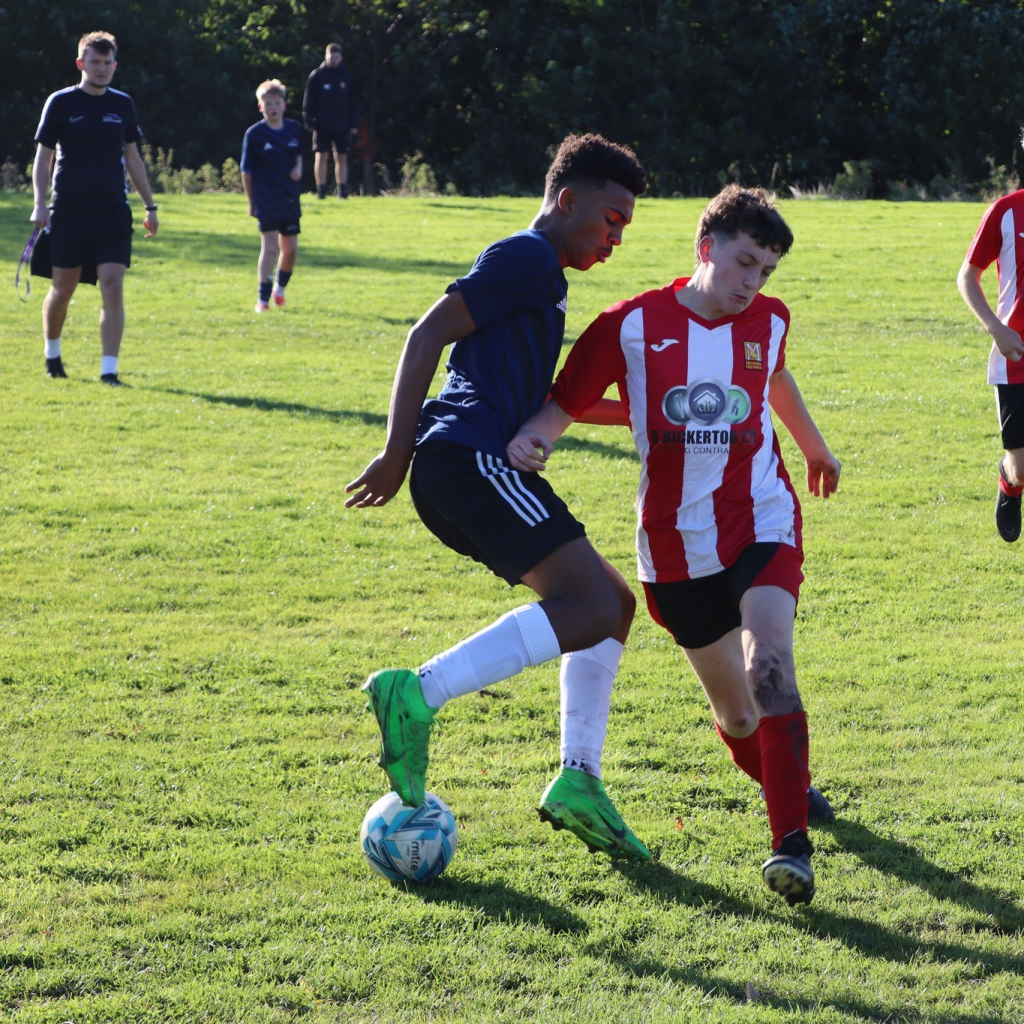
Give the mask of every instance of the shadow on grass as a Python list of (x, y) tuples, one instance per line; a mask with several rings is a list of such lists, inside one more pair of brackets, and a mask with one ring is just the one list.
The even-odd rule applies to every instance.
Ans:
[[(711, 999), (739, 1004), (750, 1004), (752, 1013), (755, 1007), (808, 1014), (808, 1019), (817, 1019), (827, 1007), (857, 1019), (887, 1022), (899, 1021), (908, 1024), (954, 1020), (959, 1024), (1004, 1024), (1007, 1018), (988, 1014), (980, 1016), (958, 1012), (954, 1018), (941, 1018), (914, 1005), (903, 1005), (871, 1003), (852, 995), (829, 999), (820, 996), (796, 997), (776, 995), (764, 987), (748, 994), (747, 987), (689, 966), (668, 966), (662, 963), (624, 956), (620, 953), (611, 952), (605, 959), (629, 977), (666, 981), (698, 989)], [(808, 977), (809, 988), (816, 980)]]
[[(911, 963), (930, 953), (937, 960), (977, 963), (985, 975), (1002, 971), (1019, 973), (1023, 965), (1019, 957), (985, 954), (975, 948), (947, 942), (928, 942), (895, 933), (865, 921), (810, 908), (795, 912), (768, 910), (705, 883), (677, 873), (658, 863), (639, 864), (615, 863), (615, 867), (633, 886), (660, 901), (671, 901), (704, 910), (710, 916), (730, 915), (739, 918), (767, 917), (777, 922), (780, 942), (791, 928), (815, 939), (835, 939), (859, 953), (902, 963)], [(875, 1005), (853, 995), (824, 1000), (820, 995), (805, 998), (783, 997), (762, 990), (751, 1000), (746, 987), (687, 965), (671, 965), (622, 955), (619, 935), (614, 948), (604, 949), (601, 944), (591, 944), (587, 949), (633, 977), (669, 979), (676, 983), (698, 988), (710, 997), (789, 1011), (820, 1012), (824, 1005), (868, 1020), (913, 1022), (935, 1020), (935, 1016), (914, 1006)], [(962, 1024), (1000, 1024), (1001, 1018), (957, 1013), (956, 1020)], [(932, 872), (939, 869), (915, 855), (921, 866)], [(856, 824), (852, 826), (871, 836), (871, 832)], [(885, 843), (872, 836), (874, 847)], [(837, 831), (851, 823), (841, 823)]]
[(386, 426), (388, 417), (383, 414), (341, 409), (328, 409), (298, 403), (247, 396), (217, 395), (172, 388), (139, 387), (144, 390), (200, 399), (215, 404), (220, 404), (266, 412), (282, 412), (293, 415), (302, 415), (326, 419), (332, 422), (342, 422), (355, 419), (361, 420), (365, 425)]
[(566, 451), (582, 452), (601, 456), (606, 458), (623, 459), (639, 463), (639, 456), (635, 449), (630, 442), (629, 435), (625, 428), (621, 428), (625, 443), (621, 446), (591, 439), (573, 437), (569, 435), (564, 435), (559, 439), (557, 446), (559, 450)]
[(474, 883), (461, 880), (457, 883), (448, 883), (442, 878), (432, 888), (408, 887), (408, 891), (426, 903), (461, 904), (478, 910), (494, 922), (502, 924), (522, 924), (542, 928), (552, 934), (579, 934), (587, 932), (587, 924), (583, 919), (558, 906), (498, 883)]
[(1024, 933), (1024, 910), (1011, 898), (999, 892), (976, 885), (960, 874), (937, 865), (926, 859), (910, 845), (875, 833), (859, 822), (838, 819), (825, 827), (834, 835), (844, 850), (858, 856), (864, 864), (882, 873), (894, 876), (929, 893), (937, 899), (958, 903), (993, 919), (993, 925), (979, 926), (975, 929), (1001, 935), (1019, 935)]
[[(447, 261), (362, 252), (340, 245), (336, 247), (319, 245), (311, 241), (309, 235), (300, 235), (298, 260), (301, 267), (339, 270), (346, 269), (362, 269), (391, 275), (410, 274), (434, 274), (452, 280), (468, 272), (473, 261)], [(193, 262), (209, 265), (225, 264), (241, 266), (256, 262), (261, 241), (253, 221), (253, 231), (234, 234), (196, 232), (168, 229), (166, 235), (161, 232), (162, 248), (152, 254), (154, 262), (164, 261), (171, 262), (183, 255)]]

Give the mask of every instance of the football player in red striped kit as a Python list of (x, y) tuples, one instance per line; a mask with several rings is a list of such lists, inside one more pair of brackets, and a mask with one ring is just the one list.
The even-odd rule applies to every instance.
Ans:
[[(703, 211), (696, 236), (697, 263), (693, 275), (619, 303), (602, 313), (577, 341), (553, 387), (550, 402), (526, 422), (507, 447), (508, 460), (520, 471), (543, 470), (555, 442), (574, 420), (629, 425), (641, 460), (637, 537), (638, 569), (652, 617), (669, 631), (684, 650), (710, 702), (717, 731), (738, 767), (763, 786), (772, 834), (772, 855), (762, 866), (763, 881), (793, 904), (809, 902), (815, 892), (807, 818), (831, 819), (829, 802), (810, 785), (807, 720), (795, 680), (793, 630), (803, 562), (800, 504), (781, 457), (771, 411), (785, 424), (805, 458), (809, 491), (826, 498), (836, 490), (841, 469), (809, 413), (785, 361), (789, 311), (781, 301), (759, 293), (793, 243), (792, 233), (764, 190), (728, 186)], [(601, 398), (612, 383), (618, 386), (620, 402)]]
[[(994, 386), (1004, 454), (1000, 461), (995, 516), (998, 533), (1007, 542), (1017, 541), (1021, 531), (1021, 507), (1024, 488), (1024, 340), (1024, 190), (1018, 190), (995, 201), (985, 212), (958, 275), (957, 282), (961, 295), (992, 338), (988, 366), (988, 383)], [(981, 286), (981, 276), (994, 261), (997, 265), (998, 295), (996, 310), (992, 309)]]

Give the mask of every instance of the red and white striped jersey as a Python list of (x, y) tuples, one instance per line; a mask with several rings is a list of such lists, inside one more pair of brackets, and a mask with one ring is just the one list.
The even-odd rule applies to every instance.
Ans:
[[(1000, 320), (1024, 336), (1024, 190), (1019, 190), (994, 202), (985, 212), (967, 254), (967, 262), (983, 271), (996, 261), (998, 277), (998, 298), (995, 312)], [(1015, 363), (1007, 360), (993, 343), (990, 352), (988, 366), (988, 384), (1024, 384), (1024, 361)]]
[(620, 303), (601, 314), (576, 342), (552, 389), (552, 397), (570, 416), (581, 417), (615, 382), (626, 408), (642, 467), (636, 501), (638, 577), (645, 582), (671, 582), (715, 574), (732, 564), (744, 548), (755, 542), (780, 542), (801, 548), (801, 516), (799, 503), (782, 461), (768, 405), (768, 379), (783, 367), (790, 312), (780, 300), (759, 295), (743, 313), (706, 322), (677, 301), (676, 292), (689, 281), (685, 278)]

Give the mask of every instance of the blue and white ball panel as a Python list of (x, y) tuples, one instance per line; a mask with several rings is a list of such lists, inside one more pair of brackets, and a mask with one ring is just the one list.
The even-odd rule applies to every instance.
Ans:
[(416, 808), (405, 806), (396, 793), (390, 792), (371, 806), (364, 819), (361, 830), (361, 846), (366, 861), (375, 872), (392, 881), (431, 882), (446, 868), (455, 852), (457, 844), (457, 828), (453, 814), (440, 798), (428, 792), (422, 805)]

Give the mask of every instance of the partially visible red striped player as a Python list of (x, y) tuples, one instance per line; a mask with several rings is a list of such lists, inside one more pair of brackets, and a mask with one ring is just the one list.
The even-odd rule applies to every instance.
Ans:
[[(995, 386), (997, 407), (1005, 453), (1000, 462), (995, 516), (998, 531), (1005, 542), (1017, 541), (1021, 530), (1021, 497), (1024, 487), (1024, 345), (1021, 338), (1024, 331), (1024, 190), (1018, 190), (994, 202), (985, 212), (958, 275), (957, 283), (961, 295), (992, 338), (988, 367), (988, 383)], [(981, 275), (994, 261), (997, 265), (998, 295), (996, 311), (992, 310), (981, 286)]]
[[(543, 470), (555, 442), (574, 420), (629, 425), (640, 457), (637, 542), (638, 568), (650, 612), (684, 650), (710, 701), (718, 732), (738, 767), (763, 786), (772, 833), (772, 855), (761, 868), (765, 883), (792, 904), (810, 901), (815, 891), (807, 817), (832, 818), (831, 806), (809, 782), (807, 720), (797, 688), (793, 655), (793, 625), (802, 576), (801, 507), (782, 461), (770, 409), (781, 419), (806, 457), (808, 490), (825, 498), (836, 490), (841, 470), (809, 413), (785, 361), (789, 313), (783, 302), (759, 293), (793, 242), (792, 233), (764, 190), (728, 186), (703, 211), (696, 237), (697, 264), (692, 276), (617, 304), (600, 315), (575, 344), (544, 408), (524, 424), (506, 450), (517, 470)], [(617, 384), (621, 402), (601, 398), (611, 384)]]

